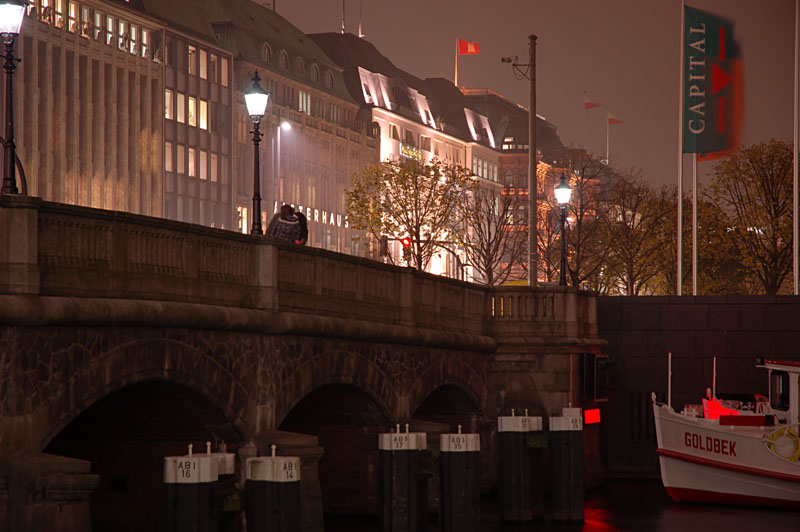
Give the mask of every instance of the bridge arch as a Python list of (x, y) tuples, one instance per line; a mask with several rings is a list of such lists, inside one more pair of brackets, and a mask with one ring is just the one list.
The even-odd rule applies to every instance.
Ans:
[(76, 366), (76, 371), (52, 394), (46, 409), (47, 417), (40, 426), (47, 427), (40, 436), (39, 448), (43, 449), (71, 422), (97, 402), (114, 393), (135, 384), (147, 381), (162, 381), (178, 384), (198, 394), (222, 413), (227, 421), (243, 436), (249, 436), (253, 431), (248, 422), (254, 409), (247, 391), (235, 376), (204, 351), (181, 341), (165, 338), (149, 338), (123, 343)]
[(396, 399), (393, 395), (395, 384), (381, 367), (368, 357), (357, 352), (342, 350), (331, 350), (319, 354), (303, 362), (284, 382), (283, 386), (276, 391), (276, 425), (280, 425), (290, 412), (304, 399), (317, 390), (329, 385), (349, 385), (365, 393), (390, 419), (394, 417)]

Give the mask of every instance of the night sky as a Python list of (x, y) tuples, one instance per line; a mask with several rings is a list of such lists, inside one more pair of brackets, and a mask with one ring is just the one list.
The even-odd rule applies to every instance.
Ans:
[[(397, 66), (419, 77), (444, 77), (453, 80), (455, 42), (457, 38), (480, 43), (480, 54), (459, 57), (459, 85), (474, 88), (489, 88), (523, 105), (528, 106), (528, 81), (516, 80), (509, 65), (500, 63), (501, 56), (519, 56), (521, 63), (528, 63), (528, 34), (537, 34), (537, 112), (556, 125), (563, 143), (587, 146), (590, 151), (604, 156), (606, 148), (606, 109), (583, 110), (583, 91), (602, 103), (625, 124), (611, 126), (610, 152), (613, 166), (639, 169), (650, 182), (675, 184), (677, 177), (677, 120), (680, 56), (680, 0), (361, 0), (346, 0), (346, 28), (349, 33), (358, 33), (359, 5), (363, 5), (362, 25), (365, 37)], [(774, 138), (792, 141), (794, 18), (794, 0), (698, 0), (688, 5), (733, 20), (735, 37), (742, 49), (745, 90), (743, 143), (748, 144)], [(341, 31), (341, 0), (276, 0), (277, 12), (307, 33)], [(714, 163), (701, 163), (700, 173), (710, 172)], [(690, 184), (688, 155), (684, 183)]]

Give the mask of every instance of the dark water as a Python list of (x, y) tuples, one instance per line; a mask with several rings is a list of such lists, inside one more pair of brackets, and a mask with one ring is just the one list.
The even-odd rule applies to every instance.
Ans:
[[(643, 531), (684, 532), (726, 532), (753, 531), (800, 532), (800, 512), (794, 511), (752, 508), (694, 505), (672, 503), (658, 480), (640, 481), (611, 481), (603, 487), (590, 490), (587, 494), (584, 506), (584, 523), (573, 524), (553, 523), (547, 520), (523, 524), (500, 524), (497, 500), (489, 498), (483, 499), (481, 528), (482, 532), (518, 532), (541, 531), (556, 532)], [(325, 532), (371, 532), (380, 530), (377, 519), (326, 516)], [(434, 521), (429, 532), (438, 532), (439, 526)]]

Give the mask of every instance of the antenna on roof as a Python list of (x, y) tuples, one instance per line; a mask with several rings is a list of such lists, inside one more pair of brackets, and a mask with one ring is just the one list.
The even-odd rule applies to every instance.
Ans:
[(342, 0), (342, 18), (341, 33), (345, 35), (345, 0)]
[(363, 38), (365, 36), (362, 31), (362, 20), (363, 4), (363, 0), (360, 0), (359, 7), (359, 23), (358, 34), (359, 38)]

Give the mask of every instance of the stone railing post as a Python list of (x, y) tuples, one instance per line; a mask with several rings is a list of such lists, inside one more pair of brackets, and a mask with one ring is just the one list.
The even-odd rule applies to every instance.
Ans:
[(0, 293), (37, 294), (40, 290), (40, 274), (38, 260), (38, 210), (41, 204), (41, 199), (27, 196), (2, 196), (0, 200)]
[(253, 308), (269, 310), (277, 310), (279, 305), (278, 280), (278, 251), (276, 246), (260, 240), (254, 247), (253, 257), (254, 263), (252, 267), (253, 274), (253, 287), (250, 305)]

